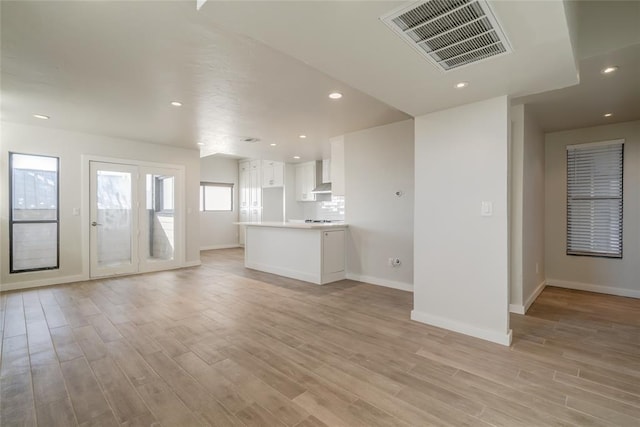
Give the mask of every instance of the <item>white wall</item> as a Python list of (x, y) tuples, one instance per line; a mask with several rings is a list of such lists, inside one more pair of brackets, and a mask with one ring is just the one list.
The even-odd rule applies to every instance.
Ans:
[[(348, 278), (408, 290), (412, 289), (413, 279), (413, 199), (414, 192), (413, 155), (414, 127), (412, 119), (344, 135), (345, 148), (345, 220), (349, 225), (347, 244), (347, 260)], [(402, 265), (398, 267), (389, 267), (388, 258), (400, 258)], [(403, 191), (403, 197), (396, 197), (395, 191)]]
[(510, 224), (511, 238), (510, 279), (511, 283), (510, 310), (523, 315), (544, 287), (545, 275), (544, 250), (544, 208), (545, 204), (544, 163), (544, 134), (527, 106), (521, 105), (511, 107), (511, 162), (510, 199), (511, 211)]
[[(546, 245), (546, 276), (548, 285), (565, 287), (640, 298), (640, 121), (622, 123), (546, 134)], [(625, 139), (624, 154), (623, 231), (623, 259), (614, 259), (566, 255), (566, 145), (610, 140)]]
[[(412, 319), (506, 345), (510, 344), (511, 334), (508, 317), (509, 291), (509, 234), (508, 213), (509, 113), (508, 98), (504, 96), (422, 116), (415, 118), (415, 250), (414, 308)], [(481, 216), (481, 201), (493, 202), (493, 216)], [(346, 212), (350, 211), (349, 198)]]
[(200, 159), (200, 181), (234, 184), (233, 197), (233, 211), (229, 212), (200, 212), (200, 238), (199, 242), (201, 250), (224, 248), (238, 246), (238, 226), (233, 223), (238, 221), (238, 181), (239, 177), (238, 172), (238, 160), (228, 158), (212, 156), (208, 156)]
[[(0, 166), (3, 185), (0, 215), (2, 235), (0, 241), (0, 280), (4, 289), (58, 283), (88, 279), (88, 248), (82, 246), (84, 241), (88, 242), (88, 225), (81, 222), (89, 206), (82, 206), (83, 191), (88, 192), (88, 171), (81, 159), (82, 154), (121, 159), (132, 159), (142, 161), (185, 166), (186, 208), (185, 256), (187, 265), (199, 264), (199, 223), (197, 219), (198, 205), (199, 159), (198, 151), (88, 134), (2, 122), (1, 137)], [(8, 174), (8, 151), (60, 157), (60, 269), (9, 275), (8, 203), (7, 178)], [(75, 207), (83, 210), (79, 216), (72, 215)]]

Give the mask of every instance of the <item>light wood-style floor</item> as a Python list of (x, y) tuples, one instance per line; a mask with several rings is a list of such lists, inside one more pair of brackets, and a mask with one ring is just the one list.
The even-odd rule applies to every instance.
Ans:
[(243, 269), (241, 249), (203, 252), (203, 267), (1, 294), (1, 426), (22, 425), (59, 426), (145, 426), (236, 425), (259, 426), (353, 426), (502, 425), (506, 426), (591, 425), (640, 426), (640, 300), (547, 288), (526, 316), (512, 315), (514, 346), (507, 348), (410, 321), (412, 294), (346, 280), (322, 287)]

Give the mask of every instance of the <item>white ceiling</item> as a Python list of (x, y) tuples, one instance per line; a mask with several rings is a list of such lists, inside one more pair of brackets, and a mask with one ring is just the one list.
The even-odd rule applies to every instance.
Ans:
[[(411, 2), (369, 1), (308, 1), (226, 2), (208, 1), (200, 11), (214, 22), (232, 31), (244, 34), (275, 48), (335, 77), (354, 87), (414, 116), (462, 104), (502, 95), (524, 95), (577, 84), (577, 72), (562, 1), (489, 1), (515, 51), (511, 54), (494, 58), (446, 73), (438, 70), (414, 51), (379, 20), (380, 16)], [(454, 84), (461, 81), (467, 81), (471, 84), (464, 90), (455, 90)]]
[[(328, 138), (348, 132), (402, 120), (409, 116), (291, 57), (276, 51), (244, 36), (236, 35), (218, 27), (206, 15), (196, 12), (195, 2), (10, 2), (2, 1), (2, 10), (2, 120), (12, 121), (193, 148), (203, 141), (202, 155), (220, 152), (241, 157), (250, 156), (287, 160), (298, 154), (303, 160), (321, 158), (328, 145)], [(326, 96), (336, 89), (345, 95), (340, 101), (331, 100)], [(261, 142), (252, 144), (240, 141), (242, 137), (258, 137)], [(34, 113), (52, 116), (47, 122), (33, 118)], [(180, 109), (169, 105), (174, 99), (183, 103)], [(308, 136), (303, 141), (298, 138), (301, 133)]]
[[(193, 148), (203, 141), (202, 155), (217, 153), (240, 157), (259, 157), (290, 161), (298, 154), (302, 161), (327, 155), (327, 138), (343, 133), (389, 123), (444, 108), (506, 94), (532, 104), (545, 129), (576, 123), (598, 124), (601, 109), (614, 108), (630, 113), (614, 115), (614, 121), (625, 117), (640, 118), (637, 74), (639, 37), (638, 2), (586, 1), (571, 4), (566, 15), (563, 1), (489, 1), (514, 48), (513, 53), (442, 74), (379, 21), (379, 16), (410, 2), (386, 1), (208, 1), (197, 13), (194, 0), (174, 1), (91, 2), (64, 1), (46, 2), (1, 2), (2, 70), (1, 119)], [(601, 64), (612, 61), (622, 66), (614, 79), (605, 79), (597, 72)], [(340, 90), (345, 97), (337, 102), (327, 98), (328, 92)], [(242, 137), (258, 137), (261, 141), (252, 145), (240, 141)], [(35, 113), (50, 115), (52, 120), (39, 121), (31, 116)], [(471, 84), (461, 91), (453, 88), (461, 80)], [(184, 103), (179, 109), (168, 104), (175, 99)], [(609, 105), (594, 104), (608, 98)], [(578, 62), (582, 83), (578, 84)], [(309, 137), (300, 141), (299, 133)], [(591, 121), (577, 119), (591, 116)]]
[[(636, 120), (640, 119), (640, 44), (584, 59), (579, 62), (581, 81), (579, 85), (512, 100), (516, 104), (525, 104), (535, 116), (542, 129), (547, 132), (571, 129)], [(600, 71), (611, 65), (620, 66), (615, 73), (605, 75)], [(603, 117), (607, 113), (612, 113), (612, 117)]]
[[(527, 104), (545, 131), (555, 131), (622, 122), (640, 119), (640, 1), (607, 1), (580, 1), (576, 8), (576, 36), (580, 76), (580, 84), (574, 86), (530, 96), (514, 99), (514, 104)], [(600, 72), (608, 66), (619, 66), (615, 73), (605, 75)], [(604, 113), (613, 113), (612, 117), (604, 117)]]

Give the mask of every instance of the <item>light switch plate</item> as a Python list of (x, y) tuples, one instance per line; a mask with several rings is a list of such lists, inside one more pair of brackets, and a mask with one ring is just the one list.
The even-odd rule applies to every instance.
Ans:
[(493, 212), (493, 208), (492, 203), (491, 201), (482, 201), (481, 204), (481, 216), (492, 216)]
[(72, 215), (75, 216), (79, 216), (80, 214), (80, 208), (76, 207), (72, 209)]

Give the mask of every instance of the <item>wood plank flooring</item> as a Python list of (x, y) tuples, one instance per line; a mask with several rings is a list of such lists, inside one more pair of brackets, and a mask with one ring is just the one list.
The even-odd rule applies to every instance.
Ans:
[(511, 315), (514, 343), (508, 348), (410, 321), (412, 294), (347, 280), (321, 287), (243, 268), (241, 249), (202, 252), (202, 267), (50, 287), (0, 294), (1, 365), (0, 370), (0, 422), (1, 426), (189, 426), (196, 425), (235, 426), (523, 426), (640, 426), (640, 300), (547, 287), (526, 316)]

